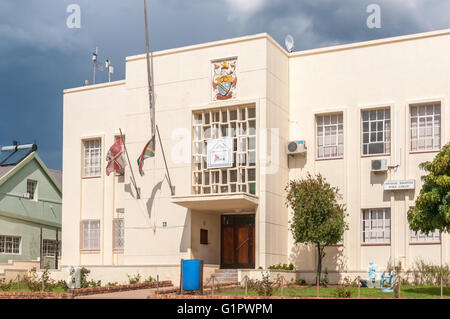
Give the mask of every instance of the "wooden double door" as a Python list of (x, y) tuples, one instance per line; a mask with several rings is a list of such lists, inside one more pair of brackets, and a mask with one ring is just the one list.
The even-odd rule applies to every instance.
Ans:
[(254, 268), (255, 264), (255, 214), (250, 215), (221, 215), (221, 268)]

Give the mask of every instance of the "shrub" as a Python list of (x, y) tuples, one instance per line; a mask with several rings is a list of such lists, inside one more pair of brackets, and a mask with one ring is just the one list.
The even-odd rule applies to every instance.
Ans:
[(107, 287), (116, 286), (118, 285), (118, 282), (108, 282), (106, 285)]
[(436, 285), (440, 285), (441, 272), (442, 270), (442, 275), (443, 285), (450, 287), (450, 270), (449, 265), (442, 266), (442, 267), (428, 263), (422, 260), (418, 260), (415, 264), (412, 269), (407, 271), (407, 273), (412, 279), (412, 284), (417, 285), (423, 285), (427, 286)]
[(293, 264), (291, 262), (289, 265), (285, 264), (281, 265), (281, 264), (269, 266), (268, 269), (275, 270), (294, 270), (295, 268)]
[(80, 287), (83, 288), (89, 288), (89, 280), (88, 282), (87, 278), (90, 273), (90, 270), (84, 267), (83, 266), (80, 270)]
[(8, 283), (3, 277), (1, 280), (0, 278), (0, 291), (10, 291), (14, 284), (12, 280), (11, 279)]
[(251, 289), (256, 291), (259, 296), (272, 296), (277, 282), (271, 281), (268, 273), (262, 273), (262, 279), (260, 280), (249, 280), (248, 283), (248, 287)]
[(147, 283), (156, 281), (156, 279), (155, 279), (151, 276), (148, 277), (148, 278), (143, 281)]
[(131, 276), (127, 275), (127, 276), (129, 280), (129, 284), (135, 284), (140, 283), (141, 277), (141, 276), (138, 272), (135, 276)]
[(352, 293), (351, 288), (346, 286), (338, 286), (337, 288), (333, 290), (333, 296), (336, 298), (350, 298)]
[(325, 269), (323, 278), (320, 279), (320, 285), (325, 286), (323, 287), (327, 287), (328, 283), (329, 283), (328, 274), (328, 270), (326, 267)]

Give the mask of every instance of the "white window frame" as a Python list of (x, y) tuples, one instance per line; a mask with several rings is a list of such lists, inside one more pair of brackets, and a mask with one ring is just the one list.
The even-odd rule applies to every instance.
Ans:
[[(113, 249), (116, 250), (124, 250), (125, 232), (124, 234), (125, 226), (125, 222), (124, 218), (114, 218), (113, 221)], [(119, 223), (121, 227), (122, 228), (117, 229), (118, 225)]]
[[(410, 104), (409, 108), (410, 138), (410, 152), (419, 152), (436, 151), (440, 150), (441, 146), (442, 108), (440, 102), (430, 102), (432, 103), (420, 104)], [(423, 121), (424, 127), (420, 127), (421, 122)], [(426, 133), (429, 129), (431, 135)], [(431, 140), (431, 145), (426, 143)]]
[[(11, 255), (20, 255), (21, 253), (21, 245), (22, 241), (20, 236), (0, 235), (0, 254)], [(8, 242), (11, 243), (11, 252), (7, 252), (6, 246)], [(15, 239), (19, 240), (18, 241), (18, 245), (16, 246), (15, 243)], [(14, 251), (16, 247), (17, 247), (17, 252), (14, 252)]]
[[(389, 155), (391, 152), (391, 133), (392, 129), (391, 108), (389, 107), (383, 107), (381, 108), (369, 109), (365, 109), (361, 110), (361, 152), (362, 156), (385, 155)], [(369, 153), (370, 145), (379, 143), (383, 143), (383, 152), (375, 153)], [(368, 131), (365, 133), (364, 128), (366, 121), (368, 124)], [(382, 124), (382, 128), (380, 130), (379, 124)], [(381, 142), (379, 139), (379, 134), (381, 134)], [(365, 152), (365, 146), (367, 146), (367, 152)], [(367, 141), (365, 138), (365, 134), (367, 134)], [(381, 118), (381, 113), (384, 115)], [(367, 114), (367, 119), (365, 115), (365, 114)], [(375, 140), (372, 138), (375, 137)]]
[(38, 182), (35, 180), (27, 179), (27, 193), (28, 193), (30, 197), (28, 198), (31, 200), (37, 201), (37, 192)]
[[(101, 223), (99, 219), (86, 219), (81, 221), (80, 240), (80, 250), (100, 250), (100, 244)], [(98, 227), (96, 226), (98, 223)], [(97, 243), (97, 245), (94, 244)]]
[[(53, 239), (43, 239), (42, 248), (42, 252), (43, 256), (48, 257), (55, 257), (56, 247), (57, 241)], [(59, 240), (58, 242), (58, 256), (60, 256), (61, 246), (61, 244)]]
[[(102, 140), (99, 136), (99, 138), (92, 138), (83, 140), (83, 177), (96, 177), (101, 176), (102, 166)], [(98, 145), (95, 144), (98, 143)]]
[[(361, 240), (362, 244), (391, 244), (391, 212), (390, 208), (374, 208), (370, 209), (362, 209), (361, 226)], [(377, 218), (373, 218), (372, 214), (376, 214)], [(385, 217), (389, 214), (389, 218)]]
[[(324, 114), (316, 114), (316, 159), (342, 158), (344, 154), (344, 139), (343, 134), (344, 130), (343, 121), (343, 111), (338, 113)], [(334, 153), (330, 151), (334, 149)], [(320, 135), (319, 131), (323, 132)], [(327, 153), (327, 149), (328, 151), (328, 156)]]

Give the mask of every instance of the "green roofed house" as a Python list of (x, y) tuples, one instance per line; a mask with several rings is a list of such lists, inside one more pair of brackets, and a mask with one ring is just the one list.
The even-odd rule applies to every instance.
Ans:
[(41, 268), (45, 266), (52, 268), (57, 268), (61, 235), (62, 171), (48, 169), (36, 152), (37, 148), (36, 144), (19, 145), (15, 141), (12, 146), (1, 147), (0, 156), (0, 279), (5, 269), (14, 267), (14, 263), (26, 264), (25, 261), (29, 261)]

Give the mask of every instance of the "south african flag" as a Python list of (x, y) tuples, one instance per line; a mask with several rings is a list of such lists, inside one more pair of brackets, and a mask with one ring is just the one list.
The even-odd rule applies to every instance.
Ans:
[(139, 168), (139, 172), (142, 177), (144, 174), (143, 168), (144, 160), (150, 157), (154, 157), (155, 155), (155, 136), (154, 134), (150, 141), (146, 144), (141, 154), (137, 160), (137, 161)]

